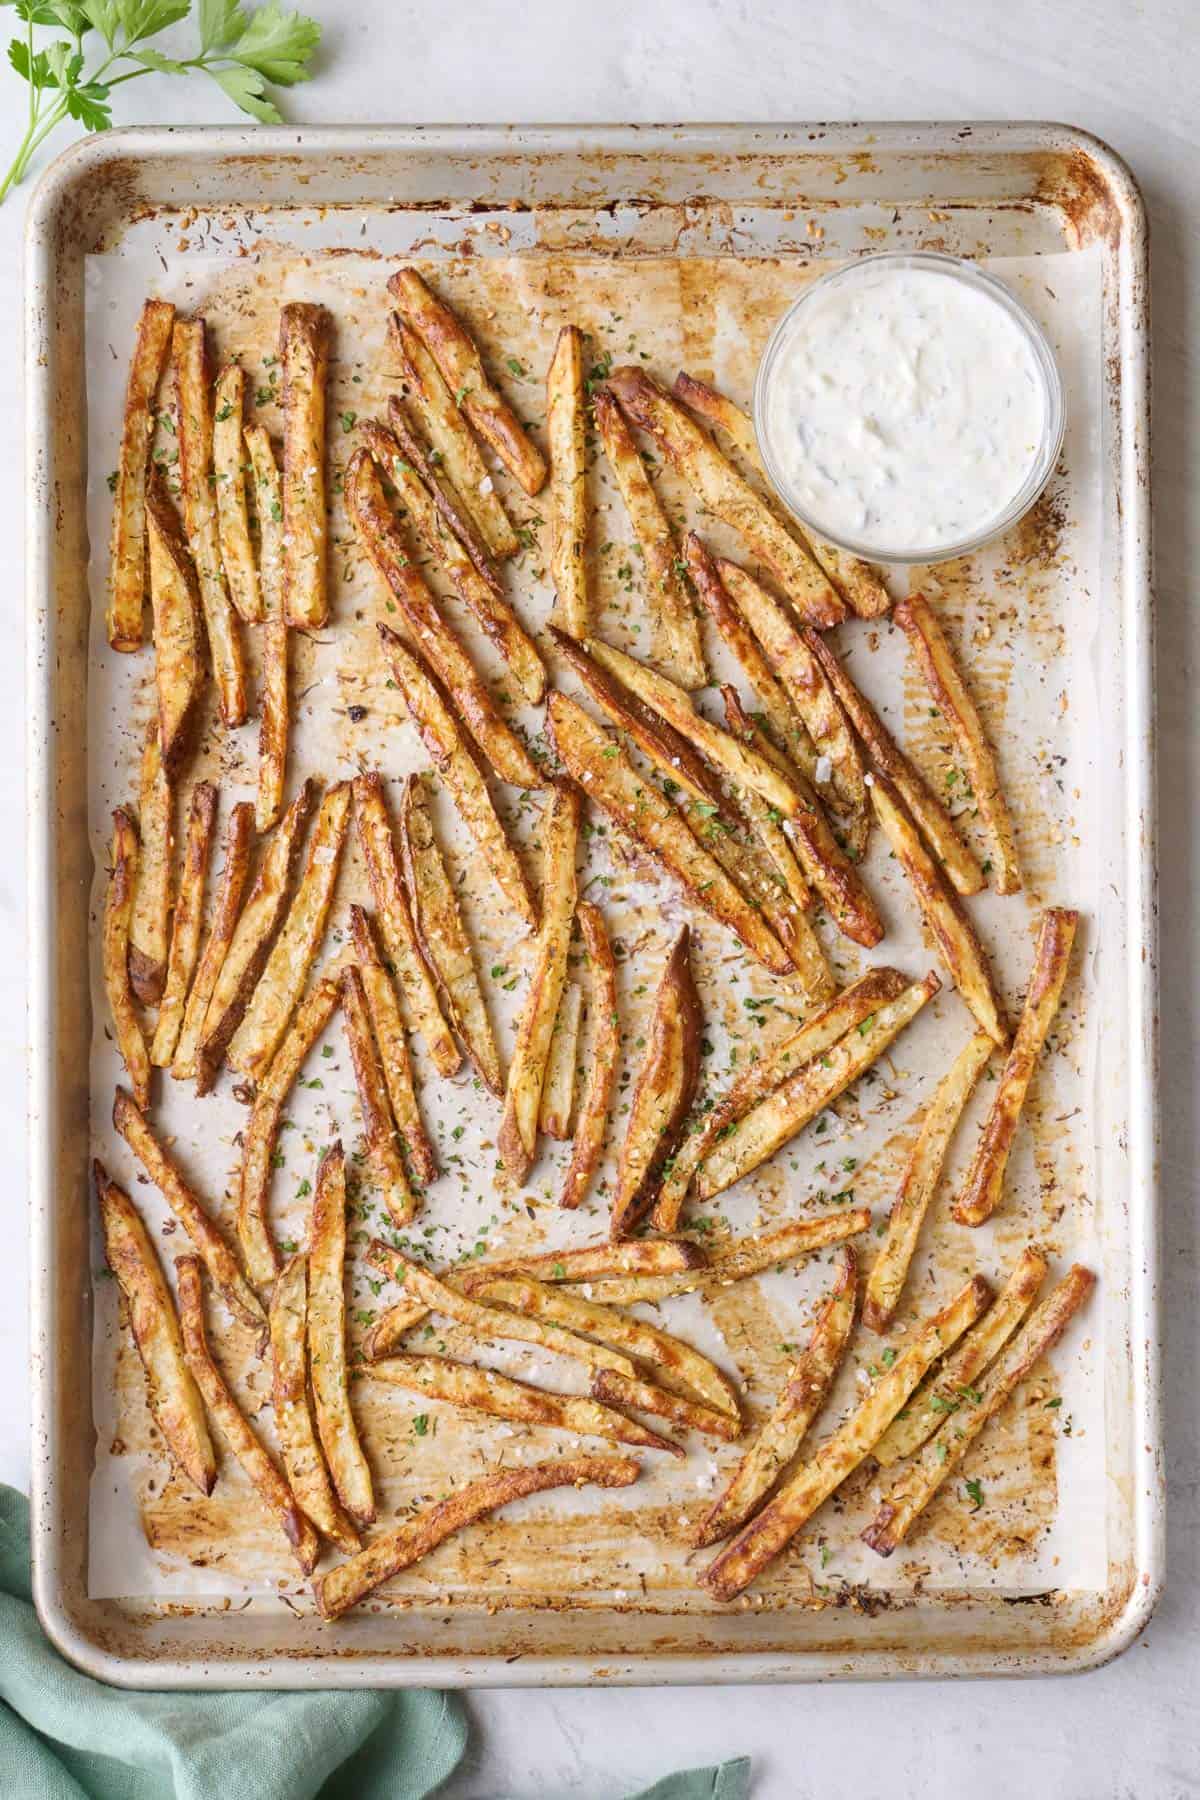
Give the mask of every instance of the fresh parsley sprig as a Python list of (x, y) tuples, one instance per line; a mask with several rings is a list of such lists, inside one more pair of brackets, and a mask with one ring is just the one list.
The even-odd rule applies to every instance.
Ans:
[[(322, 35), (319, 23), (272, 0), (258, 6), (241, 5), (240, 0), (198, 0), (195, 10), (200, 42), (197, 54), (184, 58), (167, 56), (148, 42), (193, 12), (192, 0), (0, 0), (0, 6), (13, 6), (26, 31), (8, 44), (8, 60), (29, 87), (27, 125), (12, 165), (0, 183), (0, 203), (25, 174), (34, 155), (46, 138), (69, 117), (90, 132), (110, 127), (112, 91), (127, 82), (148, 75), (187, 75), (198, 71), (212, 78), (241, 111), (262, 122), (282, 122), (270, 87), (289, 87), (310, 78), (310, 62)], [(39, 48), (35, 30), (49, 26), (66, 33)]]

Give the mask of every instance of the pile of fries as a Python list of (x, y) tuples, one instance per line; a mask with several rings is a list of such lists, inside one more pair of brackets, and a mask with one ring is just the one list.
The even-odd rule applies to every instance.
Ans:
[[(739, 1447), (718, 1496), (684, 1532), (690, 1549), (722, 1545), (697, 1578), (715, 1605), (741, 1595), (864, 1460), (896, 1475), (864, 1537), (886, 1557), (1087, 1298), (1093, 1276), (1074, 1266), (1051, 1284), (1047, 1254), (1028, 1243), (994, 1288), (972, 1265), (972, 1233), (1004, 1203), (1007, 1160), (1068, 979), (1077, 914), (1045, 910), (1016, 1031), (969, 902), (984, 889), (1021, 894), (1017, 838), (967, 672), (933, 603), (919, 593), (894, 604), (880, 571), (806, 534), (766, 485), (748, 416), (687, 372), (667, 388), (642, 366), (594, 368), (574, 323), (546, 344), (544, 450), (489, 373), (495, 359), (414, 267), (387, 282), (392, 393), (384, 417), (357, 421), (344, 508), (379, 595), (370, 641), (430, 766), (394, 787), (378, 769), (339, 779), (296, 768), (289, 671), (293, 634), (343, 627), (330, 603), (326, 387), (336, 322), (322, 306), (291, 302), (279, 314), (283, 445), (249, 414), (246, 371), (231, 361), (212, 379), (206, 323), (148, 299), (134, 344), (115, 489), (107, 634), (114, 652), (153, 651), (154, 717), (139, 754), (136, 803), (116, 808), (101, 952), (114, 1038), (127, 1073), (112, 1106), (115, 1129), (190, 1241), (170, 1285), (139, 1209), (99, 1162), (94, 1175), (108, 1257), (146, 1373), (149, 1402), (179, 1480), (206, 1495), (219, 1477), (212, 1427), (281, 1531), (324, 1619), (334, 1619), (455, 1533), (512, 1501), (562, 1485), (624, 1488), (640, 1473), (634, 1450), (682, 1459), (684, 1433)], [(579, 868), (588, 830), (613, 828), (691, 915), (708, 915), (787, 1001), (794, 1025), (721, 1090), (703, 1078), (704, 1019), (716, 970), (698, 971), (691, 923), (662, 942), (651, 1020), (635, 1049), (605, 1240), (438, 1270), (393, 1239), (419, 1214), (441, 1167), (425, 1117), (462, 1066), (495, 1113), (494, 1142), (508, 1181), (526, 1184), (549, 1139), (572, 1145), (558, 1198), (572, 1212), (590, 1195), (615, 1126), (623, 1050), (614, 946)], [(955, 1051), (929, 1100), (872, 1257), (868, 1208), (795, 1218), (707, 1251), (688, 1216), (775, 1157), (870, 1070), (943, 987), (963, 1002)], [(306, 1249), (283, 1255), (271, 1222), (271, 1175), (289, 1096), (335, 1015), (345, 1033), (360, 1109), (361, 1151), (393, 1232), (368, 1246), (366, 1263), (393, 1290), (355, 1358), (347, 1336), (347, 1157), (337, 1141), (315, 1168)], [(621, 1447), (505, 1466), (377, 1532), (377, 1469), (355, 1413), (355, 1382), (385, 1383), (432, 1403)], [(836, 1275), (762, 1425), (747, 1443), (745, 1398), (726, 1368), (633, 1309), (721, 1288), (837, 1245)], [(986, 859), (850, 676), (836, 630), (892, 617), (969, 778)], [(154, 1123), (156, 1069), (206, 1095), (229, 1070), (247, 1107), (235, 1174), (236, 1244)], [(530, 973), (507, 1058), (492, 1023), (488, 982), (430, 806), (434, 777), (473, 842), (492, 903), (531, 937)], [(590, 455), (605, 459), (641, 555), (649, 658), (605, 640), (591, 550)], [(963, 1111), (998, 1057), (995, 1093), (951, 1217), (964, 1231), (951, 1291), (917, 1317), (902, 1315), (910, 1268)], [(886, 923), (863, 869), (876, 824), (905, 878), (939, 964), (914, 976), (878, 962), (843, 984), (833, 950), (883, 944)], [(587, 1392), (560, 1392), (414, 1346), (430, 1315), (454, 1322), (477, 1346), (518, 1341), (569, 1361)], [(215, 782), (187, 779), (202, 727), (226, 732), (258, 717), (258, 791), (228, 806), (219, 870), (209, 882), (221, 795)], [(208, 1289), (252, 1339), (270, 1371), (275, 1445), (243, 1413), (209, 1345)], [(550, 620), (523, 619), (514, 560), (522, 538), (506, 495), (544, 495), (556, 603)], [(553, 760), (532, 753), (426, 575), (447, 583), (528, 705), (543, 706)], [(862, 1330), (895, 1335), (850, 1411), (810, 1444), (861, 1317)], [(743, 546), (744, 565), (674, 525), (653, 472), (660, 462)], [(494, 789), (516, 787), (540, 816), (541, 880), (532, 880)], [(723, 723), (696, 698), (710, 681), (705, 634), (724, 644), (746, 684), (722, 686)], [(150, 452), (162, 384), (179, 447), (174, 484)], [(339, 898), (351, 863), (371, 906)], [(315, 1574), (328, 1545), (348, 1558)]]

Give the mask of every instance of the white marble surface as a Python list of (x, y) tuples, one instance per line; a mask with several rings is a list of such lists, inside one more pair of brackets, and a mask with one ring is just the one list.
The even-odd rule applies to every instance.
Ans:
[[(297, 121), (510, 121), (1052, 118), (1082, 125), (1110, 141), (1131, 163), (1150, 204), (1154, 260), (1162, 882), (1164, 1199), (1166, 1212), (1167, 1420), (1172, 1465), (1168, 1592), (1143, 1639), (1109, 1669), (1068, 1681), (879, 1687), (491, 1693), (472, 1698), (473, 1749), (449, 1791), (458, 1800), (615, 1800), (678, 1766), (750, 1753), (755, 1800), (998, 1799), (1016, 1790), (1068, 1800), (1168, 1800), (1200, 1792), (1197, 1463), (1198, 1189), (1195, 1171), (1197, 943), (1191, 915), (1197, 860), (1192, 828), (1200, 749), (1193, 691), (1200, 635), (1190, 577), (1199, 547), (1188, 513), (1188, 464), (1200, 438), (1190, 332), (1200, 326), (1197, 84), (1200, 55), (1194, 0), (973, 0), (931, 8), (921, 0), (837, 0), (820, 8), (788, 0), (521, 0), (458, 0), (303, 0), (327, 25), (321, 78), (294, 98)], [(21, 384), (17, 357), (0, 358), (0, 602), (10, 639), (0, 716), (0, 879), (0, 1138), (10, 1146), (0, 1278), (0, 1478), (26, 1486), (29, 1472), (24, 1244), (24, 1057), (23, 710), (17, 646), (22, 609)], [(148, 80), (125, 90), (123, 119), (219, 122), (230, 115), (216, 90)], [(0, 341), (14, 346), (19, 332), (20, 250), (24, 192), (0, 209)], [(0, 69), (0, 150), (15, 133), (19, 83)]]

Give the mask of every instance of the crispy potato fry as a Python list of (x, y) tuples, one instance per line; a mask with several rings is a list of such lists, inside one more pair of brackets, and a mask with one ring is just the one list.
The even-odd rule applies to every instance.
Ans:
[(608, 1488), (628, 1486), (637, 1479), (641, 1465), (628, 1457), (575, 1457), (492, 1472), (438, 1502), (373, 1540), (361, 1554), (317, 1579), (312, 1586), (322, 1618), (333, 1621), (386, 1580), (425, 1557), (445, 1539), (502, 1506), (529, 1495), (557, 1487), (593, 1484)]
[(405, 1226), (416, 1213), (416, 1198), (408, 1182), (401, 1155), (399, 1133), (392, 1112), (388, 1088), (376, 1043), (359, 968), (352, 965), (343, 971), (340, 984), (342, 1011), (359, 1097), (365, 1145), (393, 1225)]
[(944, 1419), (936, 1437), (926, 1443), (918, 1459), (905, 1469), (861, 1537), (882, 1556), (889, 1556), (907, 1536), (915, 1520), (960, 1463), (973, 1442), (1025, 1378), (1058, 1341), (1072, 1318), (1090, 1295), (1096, 1277), (1080, 1265), (1074, 1265), (1032, 1315), (989, 1379), (983, 1396)]
[(683, 1428), (726, 1441), (735, 1441), (742, 1433), (741, 1419), (693, 1400), (667, 1391), (637, 1376), (628, 1377), (608, 1369), (598, 1369), (592, 1375), (590, 1384), (592, 1396), (601, 1402), (623, 1406), (666, 1419)]
[(273, 1370), (272, 1393), (274, 1416), (287, 1477), (298, 1505), (316, 1528), (350, 1554), (362, 1548), (360, 1536), (336, 1500), (317, 1436), (308, 1397), (307, 1323), (308, 1301), (307, 1256), (297, 1254), (288, 1261), (274, 1284), (269, 1315)]
[(105, 1258), (125, 1297), (131, 1330), (146, 1376), (148, 1405), (174, 1462), (189, 1482), (203, 1495), (211, 1494), (216, 1478), (216, 1464), (201, 1397), (186, 1362), (176, 1309), (147, 1229), (128, 1195), (110, 1177), (97, 1159), (93, 1170), (105, 1242)]
[(585, 1061), (586, 1076), (577, 1111), (572, 1158), (563, 1185), (560, 1206), (569, 1209), (577, 1208), (588, 1191), (601, 1157), (613, 1085), (620, 1054), (620, 1037), (615, 962), (601, 912), (591, 902), (579, 901), (576, 916), (587, 954), (589, 971), (588, 1011), (589, 1031)]
[(139, 1104), (147, 1108), (150, 1102), (151, 1067), (142, 1030), (129, 987), (129, 932), (137, 879), (139, 850), (136, 826), (126, 808), (117, 808), (113, 814), (112, 869), (106, 895), (102, 933), (102, 963), (106, 992), (112, 1016), (116, 1042)]
[(173, 916), (166, 977), (150, 1054), (152, 1066), (169, 1067), (175, 1054), (183, 1021), (187, 996), (198, 959), (203, 908), (204, 885), (211, 852), (218, 797), (216, 786), (202, 781), (193, 788), (189, 805), (183, 864)]
[(542, 833), (545, 846), (541, 925), (536, 943), (533, 972), (518, 1026), (509, 1070), (504, 1111), (497, 1142), (505, 1166), (518, 1182), (526, 1180), (536, 1154), (539, 1114), (553, 1034), (566, 979), (567, 963), (577, 896), (575, 865), (582, 806), (578, 789), (565, 783), (556, 785), (546, 811)]
[(406, 402), (393, 394), (388, 401), (389, 429), (399, 446), (402, 456), (425, 486), (440, 518), (466, 553), (476, 573), (496, 598), (503, 598), (504, 589), (492, 558), (492, 552), (467, 506), (444, 471), (444, 461), (439, 452), (427, 446), (414, 425)]
[(1019, 892), (1022, 884), (1011, 819), (999, 781), (994, 756), (952, 650), (934, 610), (922, 595), (914, 595), (896, 605), (894, 620), (904, 630), (932, 700), (950, 730), (962, 758), (967, 779), (991, 842), (995, 890), (1003, 895)]
[(725, 1538), (740, 1527), (769, 1492), (799, 1450), (805, 1436), (824, 1404), (843, 1356), (855, 1317), (857, 1261), (854, 1249), (846, 1245), (838, 1278), (817, 1318), (804, 1351), (793, 1361), (774, 1407), (720, 1497), (687, 1534), (688, 1543), (702, 1548)]
[(875, 1460), (884, 1468), (913, 1453), (941, 1426), (948, 1414), (959, 1411), (964, 1402), (976, 1402), (979, 1397), (974, 1385), (1007, 1343), (1036, 1298), (1048, 1269), (1046, 1258), (1035, 1246), (1026, 1246), (1006, 1284), (980, 1321), (968, 1332), (951, 1355), (928, 1376), (873, 1449)]
[(450, 1019), (481, 1079), (493, 1094), (504, 1094), (504, 1083), (492, 1027), (460, 909), (435, 836), (424, 787), (418, 775), (406, 778), (401, 807), (401, 841), (406, 883), (412, 903), (414, 926), (426, 961), (437, 975)]
[(706, 1267), (708, 1259), (702, 1247), (688, 1239), (646, 1238), (605, 1241), (555, 1252), (536, 1253), (477, 1264), (460, 1281), (464, 1292), (471, 1293), (491, 1280), (509, 1276), (526, 1275), (543, 1282), (588, 1280), (593, 1276), (634, 1273), (676, 1273)]
[(1030, 1081), (1059, 1004), (1068, 969), (1079, 915), (1075, 910), (1050, 908), (1043, 913), (1035, 950), (1034, 965), (1022, 1014), (964, 1185), (953, 1208), (953, 1218), (960, 1224), (977, 1226), (990, 1217), (1001, 1199), (1007, 1162)]
[(231, 598), (240, 618), (247, 623), (260, 623), (264, 616), (262, 595), (250, 535), (246, 493), (243, 433), (245, 373), (238, 363), (230, 363), (219, 373), (214, 392), (213, 461), (220, 555)]
[(332, 979), (319, 979), (297, 1009), (278, 1051), (260, 1084), (248, 1123), (244, 1129), (237, 1220), (238, 1237), (249, 1278), (260, 1289), (270, 1288), (279, 1268), (276, 1247), (267, 1222), (266, 1206), (274, 1154), (284, 1105), (307, 1057), (327, 1025), (338, 1002), (338, 988)]
[(209, 372), (204, 319), (174, 321), (172, 338), (178, 465), (187, 538), (197, 577), (222, 718), (229, 727), (241, 725), (249, 714), (242, 644), (222, 565), (213, 484), (213, 420), (209, 389)]
[(761, 1573), (832, 1492), (856, 1469), (906, 1402), (931, 1364), (973, 1324), (991, 1298), (987, 1283), (977, 1276), (965, 1285), (952, 1301), (915, 1330), (898, 1356), (856, 1408), (708, 1567), (701, 1579), (720, 1600), (730, 1601)]
[(305, 869), (244, 1015), (225, 1055), (229, 1066), (259, 1081), (269, 1066), (307, 981), (308, 973), (324, 935), (349, 820), (352, 789), (349, 782), (339, 782), (328, 790), (321, 803), (309, 846)]
[(613, 370), (608, 383), (628, 418), (648, 434), (706, 508), (740, 534), (755, 557), (770, 569), (805, 619), (820, 628), (835, 624), (845, 616), (845, 608), (813, 557), (791, 537), (763, 501), (680, 404), (640, 368), (628, 366)]
[(424, 1128), (414, 1088), (412, 1068), (394, 983), (381, 958), (371, 917), (358, 905), (350, 906), (351, 935), (373, 1031), (382, 1065), (393, 1118), (400, 1135), (401, 1146), (415, 1181), (422, 1186), (436, 1179), (438, 1172), (437, 1156)]
[(232, 810), (226, 827), (223, 865), (204, 948), (186, 1002), (182, 1024), (170, 1070), (174, 1079), (192, 1079), (197, 1075), (199, 1047), (210, 1003), (237, 928), (241, 899), (249, 870), (255, 811), (249, 802), (239, 802)]
[(376, 1510), (371, 1474), (360, 1441), (349, 1399), (345, 1331), (346, 1196), (343, 1146), (339, 1140), (323, 1153), (318, 1171), (310, 1227), (308, 1321), (309, 1361), (318, 1432), (339, 1502), (358, 1526), (374, 1522)]
[[(719, 1289), (825, 1247), (842, 1242), (867, 1230), (872, 1219), (868, 1209), (861, 1208), (811, 1219), (794, 1220), (773, 1231), (730, 1241), (707, 1265), (675, 1274), (637, 1274), (596, 1279), (587, 1283), (587, 1296), (599, 1303), (619, 1306), (657, 1302), (696, 1290), (709, 1296)], [(573, 1282), (564, 1287), (563, 1292), (582, 1293), (581, 1285)]]
[(146, 488), (157, 391), (170, 353), (175, 307), (169, 302), (149, 298), (142, 306), (127, 383), (111, 531), (109, 593), (106, 620), (108, 640), (113, 650), (134, 651), (145, 642), (144, 609), (146, 590)]
[(244, 440), (256, 489), (260, 544), (260, 590), (263, 624), (261, 659), (259, 762), (256, 821), (259, 833), (273, 828), (282, 812), (289, 730), (288, 637), (283, 591), (284, 549), (281, 481), (270, 437), (264, 428), (257, 425), (246, 429)]
[[(814, 904), (814, 896), (783, 826), (782, 817), (761, 796), (745, 789), (741, 797), (743, 806), (761, 846), (768, 856), (780, 884), (794, 905), (803, 914)], [(768, 760), (784, 760), (763, 729), (748, 716), (742, 707), (735, 688), (725, 683), (721, 688), (728, 730)]]
[(948, 1150), (959, 1119), (995, 1046), (987, 1031), (977, 1030), (942, 1078), (925, 1111), (916, 1142), (906, 1164), (889, 1217), (886, 1239), (871, 1269), (864, 1298), (863, 1326), (880, 1333), (888, 1329), (895, 1314), (924, 1218), (938, 1185)]
[(411, 403), (417, 407), (427, 434), (457, 496), (461, 498), (493, 555), (502, 558), (514, 556), (520, 544), (472, 433), (454, 401), (454, 396), (437, 364), (416, 332), (397, 313), (389, 317), (389, 339), (402, 361)]
[(165, 985), (170, 938), (171, 898), (171, 866), (173, 797), (161, 754), (158, 719), (153, 717), (147, 731), (141, 763), (139, 803), (139, 852), (133, 905), (129, 925), (129, 980), (134, 993), (144, 1005), (155, 1005), (160, 999)]
[(626, 1236), (655, 1200), (663, 1168), (674, 1153), (684, 1123), (694, 1101), (699, 1075), (702, 1019), (690, 963), (690, 931), (685, 924), (672, 945), (656, 993), (654, 1011), (647, 1038), (647, 1045), (630, 1104), (629, 1123), (621, 1152), (610, 1222), (611, 1237)]
[(590, 629), (589, 585), (586, 556), (588, 525), (585, 448), (585, 416), (581, 334), (577, 326), (565, 325), (559, 333), (546, 378), (546, 417), (550, 451), (549, 505), (551, 532), (550, 576), (556, 595), (556, 615), (561, 628), (575, 638), (586, 639)]
[(265, 1510), (275, 1519), (284, 1533), (304, 1575), (311, 1574), (321, 1553), (317, 1534), (297, 1504), (295, 1496), (247, 1421), (211, 1354), (205, 1325), (201, 1258), (185, 1254), (175, 1259), (184, 1352), (187, 1364), (206, 1406), (228, 1447), (245, 1472)]
[(198, 584), (186, 538), (160, 468), (152, 466), (144, 489), (159, 728), (163, 759), (169, 770), (176, 767), (189, 742), (206, 678), (203, 617)]
[(284, 612), (288, 625), (310, 630), (322, 627), (328, 618), (326, 484), (326, 387), (333, 321), (324, 307), (307, 303), (288, 303), (280, 309), (278, 352), (282, 375), (283, 444)]
[(407, 321), (418, 334), (436, 362), (457, 405), (471, 425), (530, 496), (536, 495), (546, 482), (546, 462), (510, 408), (489, 379), (475, 344), (454, 313), (432, 293), (416, 269), (407, 267), (390, 277), (387, 288)]
[(938, 977), (931, 971), (922, 981), (912, 984), (898, 998), (883, 1005), (818, 1059), (802, 1067), (737, 1120), (708, 1154), (694, 1179), (697, 1198), (708, 1201), (767, 1160), (869, 1068), (940, 988)]
[(583, 999), (583, 989), (573, 981), (565, 987), (558, 1011), (549, 1049), (538, 1119), (538, 1131), (559, 1141), (570, 1140)]
[(677, 810), (634, 768), (618, 745), (568, 696), (553, 690), (548, 701), (549, 720), (558, 752), (569, 773), (593, 802), (634, 837), (638, 844), (682, 883), (690, 899), (735, 933), (754, 957), (776, 975), (787, 976), (793, 971), (790, 959), (762, 918), (710, 854), (701, 846)]

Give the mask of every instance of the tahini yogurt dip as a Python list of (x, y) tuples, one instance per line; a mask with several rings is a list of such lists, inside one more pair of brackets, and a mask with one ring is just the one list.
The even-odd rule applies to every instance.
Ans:
[(755, 399), (756, 426), (765, 463), (784, 500), (817, 534), (860, 554), (891, 561), (925, 561), (963, 552), (1003, 528), (1031, 504), (1051, 471), (1062, 439), (1061, 395), (1052, 355), (1036, 325), (1001, 284), (954, 257), (915, 254), (868, 257), (813, 283), (780, 322), (762, 362)]

